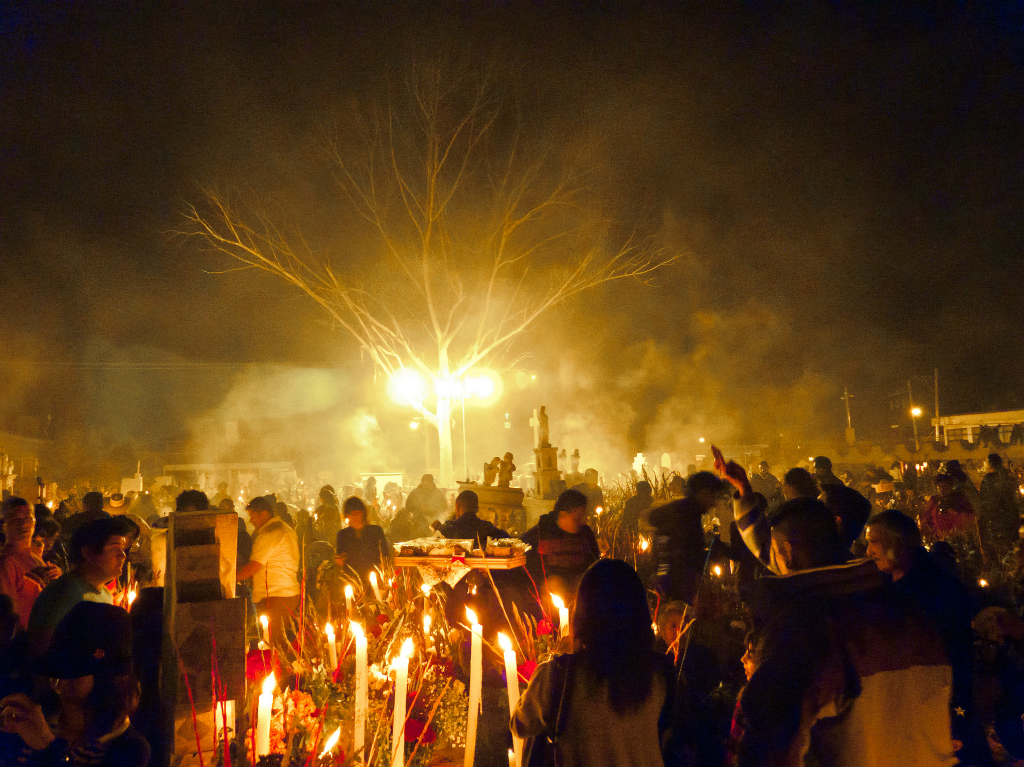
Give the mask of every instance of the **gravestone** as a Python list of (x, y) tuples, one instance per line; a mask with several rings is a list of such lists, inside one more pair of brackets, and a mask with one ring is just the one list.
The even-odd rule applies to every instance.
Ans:
[[(238, 517), (235, 512), (200, 511), (171, 513), (167, 532), (161, 675), (161, 696), (166, 705), (166, 730), (170, 753), (154, 755), (154, 764), (193, 765), (216, 763), (218, 748), (223, 749), (223, 734), (218, 742), (215, 706), (223, 710), (222, 701), (242, 702), (245, 695), (245, 599), (235, 597)], [(233, 729), (235, 724), (229, 711), (226, 725)], [(218, 689), (215, 698), (213, 686), (215, 677)]]

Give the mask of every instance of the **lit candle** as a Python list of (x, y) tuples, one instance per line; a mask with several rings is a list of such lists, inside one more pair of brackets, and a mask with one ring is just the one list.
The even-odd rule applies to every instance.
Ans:
[(344, 593), (346, 605), (346, 613), (351, 615), (352, 609), (352, 605), (354, 594), (353, 588), (351, 584), (346, 584), (344, 588)]
[(341, 729), (340, 725), (331, 735), (327, 740), (322, 751), (319, 756), (321, 760), (332, 751), (340, 738)]
[(569, 629), (569, 610), (560, 596), (556, 594), (551, 594), (552, 604), (557, 608), (559, 616), (559, 635), (564, 638), (568, 635)]
[(367, 639), (360, 624), (350, 621), (350, 630), (355, 640), (355, 646), (356, 664), (355, 669), (356, 679), (354, 717), (353, 758), (365, 762), (365, 756), (363, 752), (365, 741), (365, 726), (367, 714), (368, 696)]
[(255, 738), (256, 758), (270, 753), (270, 727), (273, 699), (276, 682), (273, 672), (264, 679), (262, 686), (262, 692), (258, 699), (257, 720)]
[(375, 571), (371, 571), (369, 574), (369, 581), (376, 600), (380, 602), (383, 601), (381, 595), (380, 588), (379, 590), (377, 575)]
[(414, 651), (411, 636), (403, 642), (399, 655), (393, 663), (396, 671), (395, 694), (395, 700), (392, 747), (392, 767), (404, 767), (405, 753), (404, 729), (405, 725), (409, 659)]
[(474, 611), (467, 607), (466, 614), (470, 624), (471, 634), (471, 650), (469, 704), (467, 722), (466, 749), (464, 759), (464, 767), (473, 767), (479, 714), (481, 702), (482, 684), (482, 627), (477, 621), (477, 617)]
[(327, 639), (329, 661), (331, 672), (338, 667), (338, 658), (334, 626), (329, 622), (325, 624), (325, 632)]
[[(519, 698), (518, 671), (516, 653), (508, 636), (504, 633), (499, 633), (497, 637), (498, 643), (503, 653), (510, 715), (515, 712)], [(510, 767), (519, 767), (522, 750), (522, 740), (513, 736), (513, 748), (510, 752)]]
[(263, 641), (269, 646), (270, 642), (269, 627), (269, 619), (267, 614), (261, 614), (259, 617), (259, 621), (261, 626), (261, 630)]

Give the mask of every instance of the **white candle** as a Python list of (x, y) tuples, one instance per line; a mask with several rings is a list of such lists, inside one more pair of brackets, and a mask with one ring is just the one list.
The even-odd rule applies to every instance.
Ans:
[(365, 754), (362, 753), (365, 745), (365, 727), (367, 714), (368, 696), (367, 639), (360, 624), (350, 621), (350, 630), (355, 639), (356, 668), (355, 666), (356, 677), (353, 748), (353, 758), (365, 762)]
[(262, 686), (262, 692), (258, 699), (257, 719), (255, 737), (256, 758), (270, 753), (270, 726), (273, 700), (276, 681), (273, 672), (264, 679)]
[[(499, 633), (497, 637), (498, 643), (503, 652), (510, 715), (515, 712), (519, 698), (518, 669), (516, 654), (509, 637), (503, 633)], [(510, 767), (519, 767), (522, 750), (522, 740), (517, 737), (513, 736), (513, 748), (510, 752)]]
[(392, 750), (392, 767), (404, 767), (405, 753), (404, 731), (405, 727), (409, 659), (413, 651), (413, 644), (411, 637), (403, 642), (399, 656), (395, 659), (394, 664), (396, 675)]
[(558, 609), (559, 619), (559, 635), (563, 638), (569, 635), (569, 610), (560, 596), (552, 593), (551, 596), (552, 604)]
[(473, 767), (474, 761), (479, 711), (481, 703), (482, 683), (482, 627), (477, 621), (477, 617), (474, 611), (467, 607), (466, 614), (470, 624), (471, 634), (471, 653), (469, 699), (469, 706), (467, 720), (466, 748), (464, 759), (464, 767)]
[(328, 655), (330, 666), (332, 672), (338, 667), (338, 657), (334, 626), (329, 622), (325, 624), (325, 632), (327, 639), (328, 651)]
[(377, 574), (374, 570), (369, 573), (369, 581), (373, 592), (375, 597), (378, 602), (383, 602), (378, 584)]
[(319, 756), (321, 760), (332, 751), (340, 738), (341, 730), (340, 725), (331, 735), (326, 742), (322, 751)]
[(269, 646), (270, 642), (269, 629), (269, 619), (267, 614), (261, 614), (259, 617), (259, 621), (261, 628), (262, 641)]
[(354, 594), (353, 588), (351, 584), (346, 584), (344, 588), (344, 593), (346, 605), (346, 612), (349, 616), (352, 611), (352, 605)]

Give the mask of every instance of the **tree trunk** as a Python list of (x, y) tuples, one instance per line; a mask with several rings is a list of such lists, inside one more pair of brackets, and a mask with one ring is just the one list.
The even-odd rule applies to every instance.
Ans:
[(439, 451), (439, 469), (438, 486), (447, 489), (455, 488), (454, 474), (451, 417), (451, 398), (438, 396), (436, 409)]

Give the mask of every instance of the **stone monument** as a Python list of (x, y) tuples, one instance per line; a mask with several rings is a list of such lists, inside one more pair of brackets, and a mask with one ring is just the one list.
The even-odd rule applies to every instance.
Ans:
[(218, 751), (223, 750), (223, 727), (225, 722), (233, 736), (236, 701), (244, 708), (245, 686), (245, 650), (246, 600), (235, 597), (238, 518), (235, 512), (205, 511), (171, 513), (167, 533), (161, 671), (161, 697), (166, 704), (165, 723), (170, 754), (154, 754), (153, 763), (176, 766), (216, 763)]
[(556, 498), (561, 488), (564, 484), (561, 480), (561, 475), (558, 464), (558, 450), (550, 444), (549, 427), (549, 421), (546, 406), (540, 406), (539, 411), (535, 410), (531, 423), (534, 427), (535, 444), (534, 449), (535, 458), (534, 491), (537, 496), (546, 499)]

